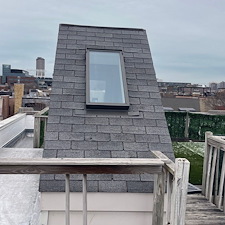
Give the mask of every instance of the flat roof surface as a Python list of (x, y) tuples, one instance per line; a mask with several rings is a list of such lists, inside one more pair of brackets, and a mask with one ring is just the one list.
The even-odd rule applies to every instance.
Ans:
[[(1, 204), (0, 205), (1, 225), (18, 224), (37, 224), (38, 219), (39, 215), (39, 194), (38, 190), (39, 186), (39, 179), (40, 175), (33, 174), (29, 175), (23, 174), (9, 175), (0, 175), (0, 200)], [(0, 148), (0, 158), (41, 158), (42, 156), (43, 149), (23, 148)]]

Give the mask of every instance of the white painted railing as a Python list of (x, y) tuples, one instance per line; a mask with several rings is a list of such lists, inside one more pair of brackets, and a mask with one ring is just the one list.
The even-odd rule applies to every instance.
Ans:
[[(66, 209), (65, 216), (66, 225), (70, 225), (70, 174), (83, 174), (83, 225), (87, 225), (87, 178), (86, 174), (143, 174), (141, 173), (155, 174), (156, 179), (155, 181), (153, 210), (153, 220), (148, 224), (157, 225), (163, 225), (167, 224), (180, 225), (184, 225), (185, 223), (186, 197), (187, 193), (189, 169), (189, 162), (185, 159), (176, 159), (175, 164), (163, 154), (157, 150), (152, 153), (158, 158), (151, 159), (117, 158), (104, 158), (98, 159), (94, 158), (70, 159), (49, 158), (37, 159), (0, 159), (0, 174), (65, 174)], [(164, 219), (164, 202), (167, 198), (166, 221)], [(166, 190), (167, 195), (164, 194)]]
[(224, 186), (225, 178), (225, 136), (213, 136), (213, 132), (206, 132), (205, 139), (205, 147), (204, 162), (203, 169), (202, 190), (202, 194), (205, 195), (208, 200), (213, 203), (216, 204), (219, 209), (223, 209), (224, 213), (225, 211), (225, 190)]
[[(184, 225), (185, 223), (186, 201), (187, 197), (188, 183), (189, 178), (190, 162), (183, 158), (176, 158), (175, 163), (172, 161), (159, 151), (153, 151), (153, 154), (164, 162), (163, 173), (156, 175), (154, 189), (154, 198), (153, 221), (152, 225), (159, 224), (163, 224), (170, 225), (168, 224), (177, 225)], [(166, 221), (167, 222), (163, 223), (163, 214), (159, 214), (159, 212), (162, 213), (158, 208), (163, 207), (165, 196), (165, 188), (167, 195), (166, 194), (167, 202), (166, 217)]]
[(27, 129), (32, 130), (34, 129), (34, 119), (33, 115), (28, 115), (25, 113), (19, 113), (15, 115), (4, 120), (0, 121), (0, 148), (4, 147), (5, 146), (19, 135), (25, 130)]

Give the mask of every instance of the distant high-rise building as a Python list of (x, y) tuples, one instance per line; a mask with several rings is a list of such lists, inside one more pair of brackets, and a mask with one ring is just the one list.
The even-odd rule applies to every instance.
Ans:
[(36, 60), (36, 76), (39, 77), (44, 77), (45, 75), (45, 59), (41, 57), (38, 57)]
[(5, 64), (3, 64), (2, 67), (2, 84), (8, 83), (8, 79), (11, 78), (12, 78), (16, 79), (17, 82), (17, 77), (19, 76), (19, 77), (23, 78), (32, 77), (29, 74), (29, 72), (21, 69), (11, 69), (11, 65)]
[(219, 88), (221, 89), (225, 89), (225, 82), (223, 81), (219, 83)]
[(217, 91), (218, 87), (218, 84), (214, 82), (210, 82), (212, 83), (209, 83), (209, 87), (211, 88), (211, 91)]

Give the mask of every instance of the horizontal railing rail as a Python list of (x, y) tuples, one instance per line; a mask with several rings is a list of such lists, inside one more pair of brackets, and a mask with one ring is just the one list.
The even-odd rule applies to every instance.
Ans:
[[(83, 174), (83, 224), (87, 225), (87, 174), (143, 174), (141, 173), (155, 174), (156, 178), (154, 188), (153, 217), (152, 224), (157, 225), (171, 224), (176, 225), (184, 225), (186, 202), (187, 187), (189, 168), (189, 162), (185, 159), (176, 159), (175, 165), (173, 162), (160, 152), (154, 150), (153, 154), (158, 158), (150, 159), (118, 158), (81, 158), (77, 159), (67, 158), (54, 158), (32, 159), (0, 159), (0, 174), (65, 174), (65, 184), (66, 206), (65, 215), (66, 225), (70, 225), (70, 174)], [(164, 199), (167, 197), (166, 223), (163, 223), (164, 211)], [(167, 191), (167, 196), (165, 194)]]
[(202, 194), (205, 195), (208, 200), (213, 203), (216, 204), (217, 207), (225, 212), (225, 190), (224, 186), (225, 178), (225, 136), (213, 136), (213, 132), (206, 132), (205, 137), (205, 147), (204, 162), (203, 169), (202, 190)]

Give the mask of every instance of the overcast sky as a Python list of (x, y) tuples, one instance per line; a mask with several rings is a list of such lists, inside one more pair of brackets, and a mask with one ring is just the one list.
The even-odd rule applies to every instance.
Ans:
[(219, 82), (225, 80), (225, 0), (112, 0), (19, 0), (0, 0), (0, 64), (11, 64), (13, 68), (27, 69), (34, 74), (36, 58), (40, 56), (46, 59), (46, 64), (47, 76), (52, 76), (55, 54), (58, 29), (60, 23), (84, 25), (143, 28), (147, 30), (148, 37), (155, 67), (157, 78), (166, 81), (187, 82), (203, 84), (207, 84), (212, 81)]

